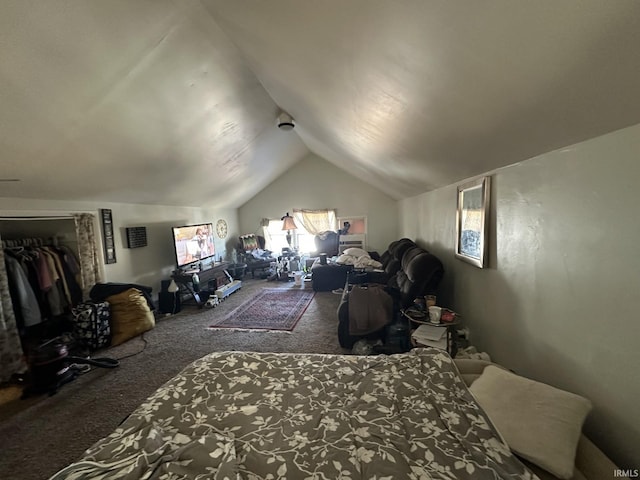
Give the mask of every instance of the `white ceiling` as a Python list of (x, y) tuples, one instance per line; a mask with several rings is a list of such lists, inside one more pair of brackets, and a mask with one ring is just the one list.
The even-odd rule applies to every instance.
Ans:
[[(397, 198), (411, 196), (633, 124), (640, 123), (640, 2), (635, 0), (541, 0), (536, 2), (455, 0), (1, 0), (0, 13), (0, 179), (20, 178), (20, 182), (0, 182), (0, 197), (88, 200), (147, 204), (238, 207), (311, 151)], [(294, 132), (277, 130), (276, 117), (282, 108), (297, 120)]]

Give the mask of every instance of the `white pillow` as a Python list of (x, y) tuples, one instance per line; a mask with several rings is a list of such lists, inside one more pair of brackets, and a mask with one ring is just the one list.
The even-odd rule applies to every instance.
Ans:
[(487, 414), (514, 453), (546, 470), (561, 479), (571, 478), (573, 474), (577, 446), (584, 421), (592, 406), (590, 401), (580, 396), (517, 375), (498, 367), (491, 365), (486, 367), (478, 379), (471, 385), (470, 389), (477, 401)]
[(364, 256), (365, 256), (369, 257), (369, 253), (366, 251), (362, 249), (355, 247), (350, 247), (352, 248), (345, 249), (343, 253), (343, 254), (353, 256), (357, 258)]

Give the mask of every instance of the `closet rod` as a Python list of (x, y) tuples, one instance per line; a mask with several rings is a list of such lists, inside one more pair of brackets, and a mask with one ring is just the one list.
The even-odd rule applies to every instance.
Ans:
[(4, 216), (0, 216), (0, 220), (69, 220), (75, 217), (68, 215), (66, 216), (23, 216), (19, 217), (11, 216), (12, 217)]

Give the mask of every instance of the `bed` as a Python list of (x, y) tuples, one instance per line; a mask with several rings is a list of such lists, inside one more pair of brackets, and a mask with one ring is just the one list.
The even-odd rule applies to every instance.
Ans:
[(214, 479), (378, 479), (531, 479), (536, 477), (514, 456), (470, 392), (451, 357), (440, 349), (420, 348), (404, 354), (371, 356), (234, 352), (216, 352), (197, 360), (160, 388), (131, 414), (114, 432), (88, 449), (81, 459), (54, 475), (54, 480), (88, 478), (113, 479), (209, 478)]

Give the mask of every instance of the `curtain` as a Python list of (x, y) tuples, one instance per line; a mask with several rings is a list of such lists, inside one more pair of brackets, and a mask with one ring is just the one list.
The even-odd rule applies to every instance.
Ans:
[(260, 221), (259, 233), (257, 233), (265, 238), (265, 250), (273, 251), (272, 240), (271, 234), (269, 230), (269, 225), (270, 219), (264, 218)]
[(83, 213), (73, 215), (75, 222), (79, 254), (79, 260), (81, 268), (81, 276), (83, 295), (83, 299), (88, 299), (91, 288), (97, 283), (102, 282), (102, 276), (100, 270), (100, 264), (96, 242), (94, 225), (95, 217), (93, 214)]
[(27, 370), (27, 366), (17, 326), (9, 291), (8, 280), (5, 266), (4, 253), (2, 248), (0, 248), (0, 382), (8, 382), (15, 373), (22, 373)]
[(301, 225), (310, 235), (317, 235), (322, 232), (330, 230), (335, 231), (337, 228), (336, 210), (323, 209), (325, 210), (310, 210), (294, 209), (293, 212), (294, 221), (299, 225)]

